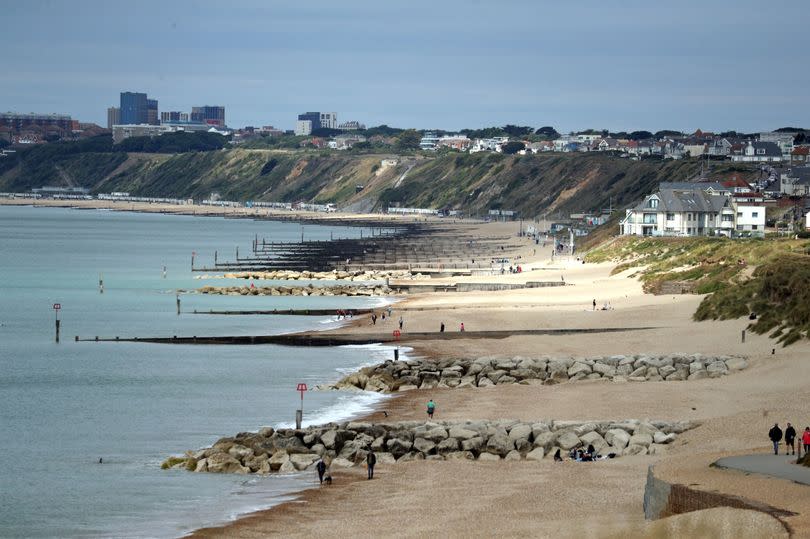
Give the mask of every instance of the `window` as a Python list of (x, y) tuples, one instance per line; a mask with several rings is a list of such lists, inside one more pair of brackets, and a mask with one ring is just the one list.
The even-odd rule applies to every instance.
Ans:
[(737, 212), (737, 218), (741, 218), (743, 217), (743, 213), (741, 212)]
[(651, 208), (657, 208), (658, 206), (658, 199), (654, 198), (650, 198), (648, 202), (648, 207)]
[(765, 149), (757, 149), (757, 155), (765, 155)]
[(743, 225), (737, 225), (736, 229), (739, 231), (742, 231), (743, 229)]
[(751, 229), (753, 230), (757, 230), (758, 229), (758, 225), (752, 225)]
[(675, 218), (674, 213), (667, 213), (666, 216), (667, 221), (673, 221)]
[(757, 218), (758, 216), (758, 212), (752, 212), (752, 218)]
[(733, 217), (732, 215), (724, 214), (721, 219), (724, 222), (732, 222), (734, 218)]
[(657, 214), (651, 213), (644, 213), (643, 216), (643, 223), (646, 224), (654, 224), (657, 222), (656, 215)]

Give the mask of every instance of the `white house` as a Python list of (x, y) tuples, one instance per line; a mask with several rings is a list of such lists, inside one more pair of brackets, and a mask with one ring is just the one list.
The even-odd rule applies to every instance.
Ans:
[(737, 203), (732, 196), (711, 193), (699, 188), (689, 188), (683, 189), (663, 188), (658, 192), (648, 196), (638, 206), (626, 210), (625, 218), (620, 222), (620, 233), (624, 235), (657, 236), (681, 236), (738, 235), (742, 233), (756, 235), (764, 235), (765, 221), (765, 207), (749, 202)]
[(744, 149), (741, 155), (732, 155), (732, 161), (739, 162), (782, 162), (782, 152), (777, 144), (773, 142), (766, 142), (758, 141), (754, 142), (750, 141)]

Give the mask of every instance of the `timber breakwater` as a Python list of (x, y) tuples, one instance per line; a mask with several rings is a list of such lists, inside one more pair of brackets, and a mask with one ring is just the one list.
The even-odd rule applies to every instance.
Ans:
[(232, 272), (221, 274), (195, 276), (195, 279), (231, 279), (274, 280), (304, 280), (313, 281), (322, 280), (331, 281), (340, 280), (368, 282), (373, 281), (384, 281), (388, 279), (430, 279), (429, 275), (413, 274), (407, 270), (377, 271), (368, 271), (360, 270), (344, 271), (335, 269), (331, 271), (322, 272), (310, 271), (288, 271), (284, 270), (270, 271), (254, 271)]
[(316, 462), (322, 458), (333, 467), (348, 467), (362, 463), (370, 449), (375, 452), (379, 463), (393, 463), (420, 460), (462, 459), (484, 461), (519, 460), (537, 461), (552, 457), (558, 448), (561, 452), (591, 445), (601, 455), (625, 456), (660, 453), (682, 433), (699, 425), (696, 421), (657, 421), (630, 419), (615, 421), (574, 421), (542, 420), (531, 422), (504, 419), (492, 421), (405, 421), (388, 423), (348, 422), (309, 427), (301, 430), (264, 428), (257, 433), (240, 433), (233, 437), (221, 438), (210, 448), (188, 452), (182, 457), (172, 457), (163, 462), (162, 468), (175, 468), (198, 472), (267, 474), (273, 472), (293, 472), (313, 469)]
[(393, 392), (421, 388), (461, 388), (537, 382), (548, 384), (581, 380), (611, 380), (615, 382), (678, 381), (720, 377), (747, 367), (747, 360), (739, 356), (709, 356), (695, 354), (643, 355), (645, 354), (584, 358), (501, 358), (483, 357), (475, 359), (411, 359), (404, 361), (389, 361), (363, 369), (345, 377), (333, 385), (319, 387), (323, 389), (357, 389), (380, 392)]

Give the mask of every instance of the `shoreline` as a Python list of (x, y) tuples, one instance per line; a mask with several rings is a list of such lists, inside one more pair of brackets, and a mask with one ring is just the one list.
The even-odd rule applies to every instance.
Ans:
[[(414, 389), (394, 396), (358, 419), (371, 422), (424, 420), (424, 402), (433, 398), (438, 404), (437, 418), (451, 420), (514, 418), (524, 420), (548, 417), (579, 421), (606, 420), (617, 417), (699, 421), (703, 425), (682, 435), (684, 439), (663, 453), (619, 459), (593, 467), (543, 462), (484, 463), (455, 461), (399, 463), (380, 467), (379, 481), (359, 481), (363, 468), (348, 468), (345, 490), (311, 489), (295, 499), (243, 517), (221, 527), (202, 530), (196, 537), (248, 537), (270, 534), (298, 537), (325, 536), (345, 522), (343, 513), (350, 506), (358, 518), (352, 530), (398, 529), (397, 536), (417, 536), (446, 523), (448, 515), (434, 512), (429, 498), (442, 499), (462, 517), (451, 520), (453, 533), (475, 535), (484, 517), (492, 534), (639, 537), (654, 529), (665, 529), (671, 519), (645, 521), (641, 508), (648, 468), (652, 465), (665, 480), (697, 485), (700, 491), (717, 491), (744, 498), (751, 497), (750, 478), (709, 468), (716, 456), (763, 450), (762, 431), (768, 410), (778, 410), (777, 417), (804, 422), (805, 414), (800, 405), (810, 394), (800, 381), (803, 372), (810, 376), (810, 368), (801, 360), (810, 348), (804, 341), (778, 350), (767, 336), (750, 334), (745, 344), (740, 342), (740, 332), (748, 320), (693, 322), (691, 316), (704, 296), (653, 296), (642, 293), (639, 281), (627, 274), (609, 275), (611, 264), (578, 266), (561, 265), (570, 286), (562, 290), (420, 294), (408, 297), (394, 308), (406, 318), (401, 342), (422, 358), (470, 357), (537, 357), (541, 355), (572, 357), (634, 353), (670, 353), (737, 354), (750, 358), (749, 368), (728, 377), (679, 382), (618, 383), (590, 381), (552, 385), (508, 385), (483, 388)], [(490, 327), (505, 330), (552, 326), (616, 327), (642, 321), (652, 330), (611, 335), (589, 334), (574, 338), (550, 335), (516, 335), (502, 339), (473, 339), (431, 340), (417, 337), (420, 332), (436, 331), (439, 319), (453, 329), (461, 320), (470, 328)], [(784, 520), (797, 532), (810, 529), (810, 503), (801, 487), (759, 477), (755, 498), (797, 514)], [(525, 489), (546, 500), (542, 507), (527, 502), (532, 496), (514, 499), (504, 506), (505, 515), (521, 514), (520, 520), (495, 516), (491, 511), (515, 489)], [(370, 321), (362, 317), (332, 333), (361, 336), (373, 331)], [(610, 301), (616, 310), (601, 312), (589, 308), (593, 297)], [(414, 525), (400, 514), (419, 512), (425, 521), (416, 528), (398, 527)], [(680, 515), (681, 522), (700, 522), (705, 510)], [(585, 507), (563, 503), (583, 496), (595, 502)], [(754, 511), (743, 511), (745, 518), (757, 521), (772, 517)], [(555, 491), (554, 499), (543, 496), (549, 488)], [(598, 489), (598, 500), (592, 497), (592, 489)], [(431, 489), (427, 500), (421, 489)]]

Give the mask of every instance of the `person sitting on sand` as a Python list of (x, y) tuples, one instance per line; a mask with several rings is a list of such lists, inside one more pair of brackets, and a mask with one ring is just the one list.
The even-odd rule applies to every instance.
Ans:
[(553, 458), (555, 462), (562, 462), (563, 460), (561, 456), (561, 449), (559, 448), (558, 447), (555, 453)]

